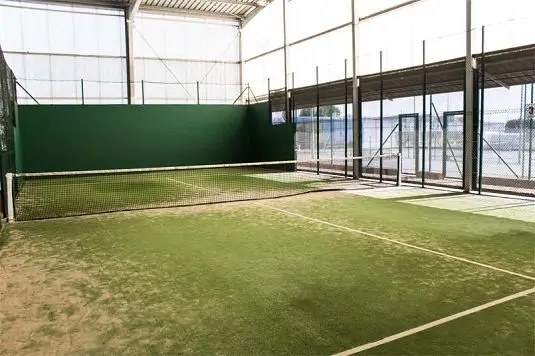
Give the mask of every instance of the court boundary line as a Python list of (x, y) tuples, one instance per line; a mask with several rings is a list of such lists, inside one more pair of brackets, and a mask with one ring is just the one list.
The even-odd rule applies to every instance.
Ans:
[(421, 251), (470, 264), (489, 269), (533, 281), (535, 281), (535, 277), (530, 276), (482, 263), (465, 258), (456, 256), (419, 246), (407, 243), (378, 235), (360, 230), (336, 224), (323, 220), (318, 219), (293, 212), (262, 203), (258, 203), (259, 206), (293, 216), (306, 220), (311, 221), (336, 228), (337, 229), (342, 230), (388, 242), (409, 248)]
[(333, 356), (349, 356), (398, 340), (421, 332), (438, 326), (464, 317), (473, 314), (477, 313), (495, 306), (535, 293), (535, 287), (527, 290), (498, 299), (460, 312), (422, 325), (387, 337), (377, 341), (361, 345), (351, 349), (334, 354)]

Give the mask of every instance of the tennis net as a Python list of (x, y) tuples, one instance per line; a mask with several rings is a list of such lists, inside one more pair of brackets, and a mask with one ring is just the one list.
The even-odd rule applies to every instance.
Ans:
[[(354, 189), (358, 183), (346, 173), (346, 161), (349, 168), (366, 158), (360, 157), (325, 159), (305, 161), (286, 161), (251, 163), (135, 169), (107, 170), (72, 172), (24, 173), (8, 174), (8, 214), (10, 220), (31, 220), (84, 215), (131, 210), (188, 206), (215, 203), (266, 199), (282, 197), (318, 191)], [(399, 155), (383, 155), (383, 159), (396, 168), (400, 161)], [(399, 182), (399, 177), (392, 176), (390, 180)]]

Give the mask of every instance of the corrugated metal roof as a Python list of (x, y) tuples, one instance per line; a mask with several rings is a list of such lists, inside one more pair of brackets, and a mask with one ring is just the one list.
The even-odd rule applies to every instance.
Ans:
[(249, 21), (253, 17), (262, 9), (275, 0), (44, 0), (23, 0), (30, 2), (40, 2), (90, 6), (119, 9), (128, 9), (138, 5), (140, 11), (173, 14), (178, 14), (190, 16), (232, 20), (243, 22)]

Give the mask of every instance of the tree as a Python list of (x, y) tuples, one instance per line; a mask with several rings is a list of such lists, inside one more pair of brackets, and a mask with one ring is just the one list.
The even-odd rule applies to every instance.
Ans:
[[(320, 107), (320, 112), (319, 110), (320, 117), (334, 117), (339, 116), (341, 115), (341, 111), (338, 107), (331, 105), (327, 106), (324, 106)], [(300, 116), (307, 117), (312, 117), (316, 116), (316, 108), (305, 108), (300, 111)]]

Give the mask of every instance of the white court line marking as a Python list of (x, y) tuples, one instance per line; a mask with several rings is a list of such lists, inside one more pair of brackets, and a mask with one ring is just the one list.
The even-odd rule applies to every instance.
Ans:
[(474, 261), (464, 258), (451, 255), (437, 251), (402, 242), (400, 241), (380, 236), (370, 233), (321, 220), (306, 216), (296, 213), (264, 204), (258, 203), (260, 206), (277, 211), (281, 212), (285, 214), (298, 217), (307, 220), (333, 227), (338, 229), (347, 231), (381, 240), (396, 244), (421, 251), (460, 261), (481, 267), (497, 271), (530, 280), (535, 281), (535, 277), (530, 276), (485, 264)]
[(207, 191), (211, 191), (211, 189), (199, 186), (198, 186), (194, 184), (187, 183), (182, 181), (170, 178), (166, 178), (170, 181), (181, 184), (189, 186), (195, 188)]
[(466, 316), (472, 314), (476, 313), (494, 306), (508, 302), (535, 293), (535, 288), (532, 288), (488, 303), (487, 303), (461, 312), (444, 318), (442, 318), (415, 328), (396, 334), (387, 337), (378, 341), (359, 346), (336, 354), (333, 356), (348, 356), (383, 345), (408, 336), (418, 333)]

